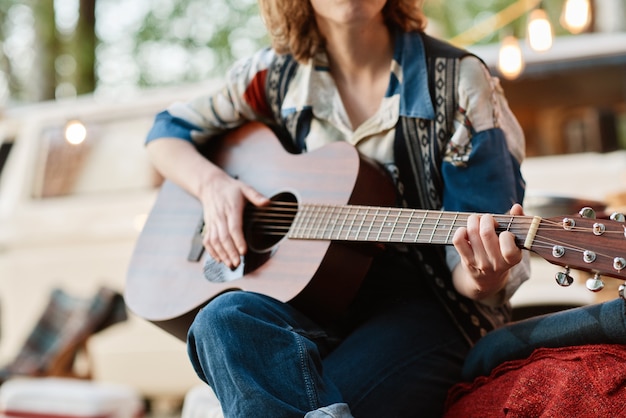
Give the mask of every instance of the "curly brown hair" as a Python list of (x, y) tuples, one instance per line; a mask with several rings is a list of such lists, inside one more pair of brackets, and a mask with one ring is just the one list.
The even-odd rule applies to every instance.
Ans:
[[(310, 1), (276, 0), (258, 0), (262, 16), (272, 40), (272, 46), (279, 54), (291, 53), (297, 61), (304, 62), (313, 57), (324, 44), (324, 40), (318, 29), (314, 15), (314, 11)], [(388, 27), (396, 27), (405, 32), (414, 31), (424, 31), (427, 21), (422, 9), (423, 0), (388, 0), (383, 9), (383, 14)]]

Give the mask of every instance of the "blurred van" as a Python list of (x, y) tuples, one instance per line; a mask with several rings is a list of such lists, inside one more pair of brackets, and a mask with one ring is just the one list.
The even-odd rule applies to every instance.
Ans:
[[(15, 357), (45, 308), (52, 289), (59, 287), (72, 296), (89, 298), (102, 286), (108, 286), (123, 294), (126, 273), (136, 239), (155, 198), (161, 180), (147, 161), (143, 141), (156, 113), (175, 100), (189, 98), (198, 91), (198, 86), (144, 93), (140, 96), (105, 100), (89, 97), (10, 108), (0, 113), (0, 367)], [(94, 379), (127, 383), (137, 388), (147, 397), (180, 397), (192, 386), (199, 382), (188, 361), (183, 343), (148, 322), (134, 317), (129, 311), (129, 319), (106, 329), (92, 337), (88, 346)]]

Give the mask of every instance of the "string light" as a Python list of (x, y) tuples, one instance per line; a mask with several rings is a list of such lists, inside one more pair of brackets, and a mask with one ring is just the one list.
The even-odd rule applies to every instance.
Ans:
[(77, 120), (70, 120), (65, 126), (64, 134), (65, 140), (69, 143), (73, 145), (78, 145), (85, 141), (87, 134), (87, 130), (85, 126), (81, 121)]
[(525, 65), (518, 39), (512, 35), (508, 35), (502, 40), (501, 47), (499, 51), (498, 62), (497, 66), (500, 73), (507, 79), (514, 79), (518, 77), (523, 70)]
[[(527, 40), (531, 49), (538, 52), (546, 51), (551, 48), (554, 40), (554, 32), (547, 14), (541, 7), (542, 0), (517, 0), (513, 4), (483, 20), (469, 29), (451, 38), (450, 43), (462, 47), (474, 44), (492, 33), (505, 27), (528, 12), (529, 16), (527, 30)], [(577, 34), (586, 30), (591, 23), (592, 6), (590, 0), (566, 0), (561, 17), (561, 25), (573, 34)], [(524, 70), (524, 60), (517, 38), (507, 37), (501, 43), (498, 60), (498, 68), (504, 77), (515, 79)]]
[(564, 6), (561, 18), (561, 24), (569, 31), (573, 34), (577, 34), (586, 30), (591, 22), (591, 7), (590, 0), (567, 0)]
[[(527, 30), (527, 40), (531, 49), (538, 52), (543, 52), (548, 50), (552, 47), (554, 34), (553, 29), (547, 14), (540, 6), (538, 1), (538, 8), (532, 10), (529, 15)], [(573, 34), (577, 34), (586, 30), (589, 26), (591, 22), (591, 5), (590, 0), (566, 0), (561, 17), (561, 25)], [(515, 38), (508, 36), (502, 41), (499, 53), (498, 62), (498, 69), (505, 78), (514, 79), (520, 75), (524, 68), (524, 59), (518, 42)]]
[(553, 33), (552, 26), (549, 20), (546, 12), (542, 9), (535, 9), (530, 14), (527, 29), (527, 38), (530, 46), (534, 51), (543, 52), (548, 50), (552, 47), (553, 39)]

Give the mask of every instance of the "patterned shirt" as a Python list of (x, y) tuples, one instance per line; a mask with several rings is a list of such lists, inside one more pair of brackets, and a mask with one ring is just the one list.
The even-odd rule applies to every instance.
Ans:
[[(429, 90), (425, 51), (419, 37), (397, 36), (394, 57), (391, 63), (388, 88), (377, 112), (358, 127), (352, 127), (338, 91), (330, 72), (326, 55), (322, 51), (306, 64), (300, 64), (291, 78), (280, 110), (283, 117), (295, 112), (312, 111), (310, 126), (302, 143), (303, 150), (312, 150), (336, 141), (346, 141), (352, 144), (363, 154), (394, 170), (394, 140), (396, 126), (401, 116), (434, 119), (435, 113)], [(241, 125), (250, 120), (273, 121), (273, 116), (265, 95), (268, 69), (278, 55), (271, 49), (263, 49), (249, 58), (237, 62), (227, 74), (222, 86), (212, 92), (185, 103), (175, 103), (157, 116), (147, 141), (165, 137), (179, 138), (200, 145), (214, 136)], [(470, 159), (473, 147), (484, 138), (504, 143), (510, 159), (519, 164), (505, 176), (514, 176), (513, 183), (524, 186), (518, 167), (524, 157), (524, 138), (522, 130), (509, 108), (498, 80), (490, 75), (485, 65), (476, 57), (469, 55), (461, 60), (458, 90), (458, 107), (455, 119), (455, 131), (448, 144), (443, 160), (446, 165), (457, 167), (471, 164)], [(490, 212), (509, 209), (516, 199), (507, 200), (507, 208), (495, 200), (497, 195), (514, 196), (514, 191), (499, 190), (498, 193), (486, 192), (485, 185), (462, 179), (463, 188), (455, 188), (453, 196), (443, 196), (443, 202), (454, 210)], [(525, 251), (524, 262), (513, 268), (505, 291), (500, 302), (505, 302), (529, 275), (529, 259)], [(446, 249), (450, 270), (461, 260), (453, 247), (449, 245)], [(476, 164), (494, 164), (487, 158), (476, 158)], [(471, 207), (465, 202), (479, 202)]]

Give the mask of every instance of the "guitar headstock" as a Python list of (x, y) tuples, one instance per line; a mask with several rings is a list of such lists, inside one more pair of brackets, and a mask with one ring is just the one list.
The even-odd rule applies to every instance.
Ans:
[(626, 222), (623, 214), (614, 214), (609, 218), (597, 219), (594, 211), (589, 208), (584, 208), (576, 215), (546, 218), (540, 220), (535, 236), (529, 249), (551, 263), (565, 267), (565, 272), (557, 274), (556, 280), (561, 285), (566, 286), (572, 283), (572, 279), (568, 273), (570, 268), (588, 272), (595, 275), (585, 283), (590, 291), (600, 291), (604, 286), (600, 276), (606, 276), (626, 280)]

